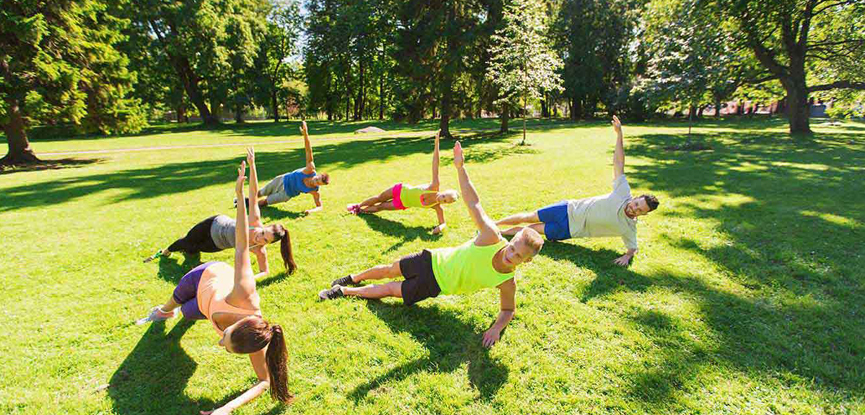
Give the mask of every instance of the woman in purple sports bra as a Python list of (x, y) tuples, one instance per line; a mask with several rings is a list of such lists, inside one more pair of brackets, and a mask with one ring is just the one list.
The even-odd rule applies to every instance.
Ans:
[[(138, 324), (169, 319), (177, 315), (178, 309), (182, 311), (184, 318), (196, 320), (209, 320), (219, 337), (218, 344), (230, 353), (248, 354), (258, 381), (252, 388), (213, 412), (218, 413), (227, 413), (259, 396), (269, 389), (272, 398), (287, 403), (293, 399), (287, 385), (287, 355), (283, 329), (278, 325), (270, 323), (263, 318), (250, 260), (248, 222), (245, 203), (239, 203), (236, 211), (235, 260), (234, 266), (221, 262), (209, 262), (196, 267), (182, 278), (171, 296), (164, 305), (153, 307), (148, 316), (138, 321)], [(243, 198), (246, 162), (239, 166), (236, 187), (237, 198)], [(251, 169), (250, 192), (253, 196), (257, 190), (255, 169)], [(251, 166), (254, 162), (254, 153), (250, 147), (247, 157)], [(245, 374), (237, 374), (245, 378)]]
[(436, 132), (432, 168), (432, 182), (427, 185), (415, 186), (410, 186), (403, 183), (398, 183), (384, 190), (381, 194), (369, 198), (358, 204), (349, 204), (346, 209), (353, 214), (369, 214), (387, 210), (404, 210), (410, 208), (429, 208), (435, 210), (438, 218), (438, 225), (433, 229), (432, 234), (440, 234), (446, 226), (442, 205), (452, 203), (459, 198), (459, 194), (454, 190), (439, 191), (439, 150), (440, 132)]

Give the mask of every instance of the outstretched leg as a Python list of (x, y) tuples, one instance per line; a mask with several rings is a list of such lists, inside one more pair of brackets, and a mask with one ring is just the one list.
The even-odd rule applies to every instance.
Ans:
[(373, 206), (361, 207), (360, 209), (360, 213), (375, 213), (380, 211), (393, 210), (397, 210), (392, 201), (388, 201)]
[(533, 211), (531, 212), (525, 212), (512, 215), (506, 217), (496, 222), (497, 226), (508, 225), (518, 225), (524, 223), (536, 223), (541, 222), (538, 215), (538, 211)]
[(401, 287), (403, 283), (402, 281), (395, 281), (384, 284), (369, 285), (361, 287), (342, 287), (343, 294), (347, 296), (354, 296), (371, 299), (378, 299), (388, 297), (393, 297), (402, 298), (402, 291)]
[(378, 195), (369, 198), (360, 203), (359, 206), (362, 208), (386, 202), (391, 200), (392, 198), (393, 187), (389, 187), (389, 188), (385, 190)]
[[(501, 231), (502, 235), (511, 236), (515, 235), (521, 230), (525, 228), (522, 226), (517, 226)], [(536, 231), (541, 235), (545, 235), (544, 230), (544, 223), (533, 223), (533, 224), (526, 226)]]
[(373, 267), (358, 274), (347, 276), (333, 282), (331, 288), (323, 290), (319, 293), (319, 299), (332, 299), (344, 296), (357, 296), (365, 298), (373, 298), (396, 297), (402, 298), (401, 281), (377, 285), (372, 285), (361, 287), (348, 287), (342, 286), (351, 283), (356, 284), (365, 280), (374, 280), (399, 277), (403, 275), (400, 266), (400, 260), (388, 265), (380, 265)]

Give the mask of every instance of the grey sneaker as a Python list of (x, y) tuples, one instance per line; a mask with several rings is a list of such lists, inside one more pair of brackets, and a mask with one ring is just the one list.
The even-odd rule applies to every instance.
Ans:
[(178, 309), (174, 309), (171, 313), (166, 313), (161, 310), (160, 306), (154, 306), (150, 311), (147, 317), (142, 318), (136, 321), (136, 325), (142, 325), (149, 322), (161, 321), (176, 317), (178, 313)]
[(337, 285), (327, 289), (323, 290), (319, 292), (319, 300), (331, 300), (345, 296), (342, 291), (342, 286)]
[(337, 279), (333, 281), (332, 282), (331, 286), (356, 286), (360, 285), (360, 284), (353, 281), (351, 275), (347, 275), (347, 276)]

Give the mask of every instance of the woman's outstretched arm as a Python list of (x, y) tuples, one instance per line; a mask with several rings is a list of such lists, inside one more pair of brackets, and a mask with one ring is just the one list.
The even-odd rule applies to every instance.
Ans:
[(433, 190), (438, 191), (440, 186), (439, 176), (440, 154), (439, 150), (440, 140), (440, 129), (436, 134), (435, 138), (434, 147), (433, 159), (432, 164), (432, 179), (430, 184), (426, 190)]
[[(237, 300), (246, 300), (255, 293), (255, 282), (252, 271), (249, 250), (249, 226), (245, 203), (237, 203), (237, 207), (235, 233), (235, 253), (234, 276), (234, 286), (232, 291), (227, 298), (227, 301), (233, 305), (238, 304)], [(246, 164), (244, 160), (241, 164), (238, 170), (238, 175), (236, 183), (236, 195), (239, 201), (243, 199), (243, 186), (245, 177)]]
[(260, 209), (258, 205), (255, 201), (257, 200), (258, 188), (257, 172), (256, 168), (254, 148), (250, 146), (247, 150), (247, 163), (249, 166), (250, 171), (249, 188), (249, 199), (251, 202), (249, 208), (249, 213), (248, 217), (250, 226), (258, 227), (262, 226), (260, 214)]

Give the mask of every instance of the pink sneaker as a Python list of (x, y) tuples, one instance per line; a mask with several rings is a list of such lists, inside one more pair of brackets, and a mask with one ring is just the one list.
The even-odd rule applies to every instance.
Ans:
[(359, 204), (350, 204), (346, 207), (348, 211), (348, 212), (354, 215), (356, 215), (360, 212), (360, 208)]

